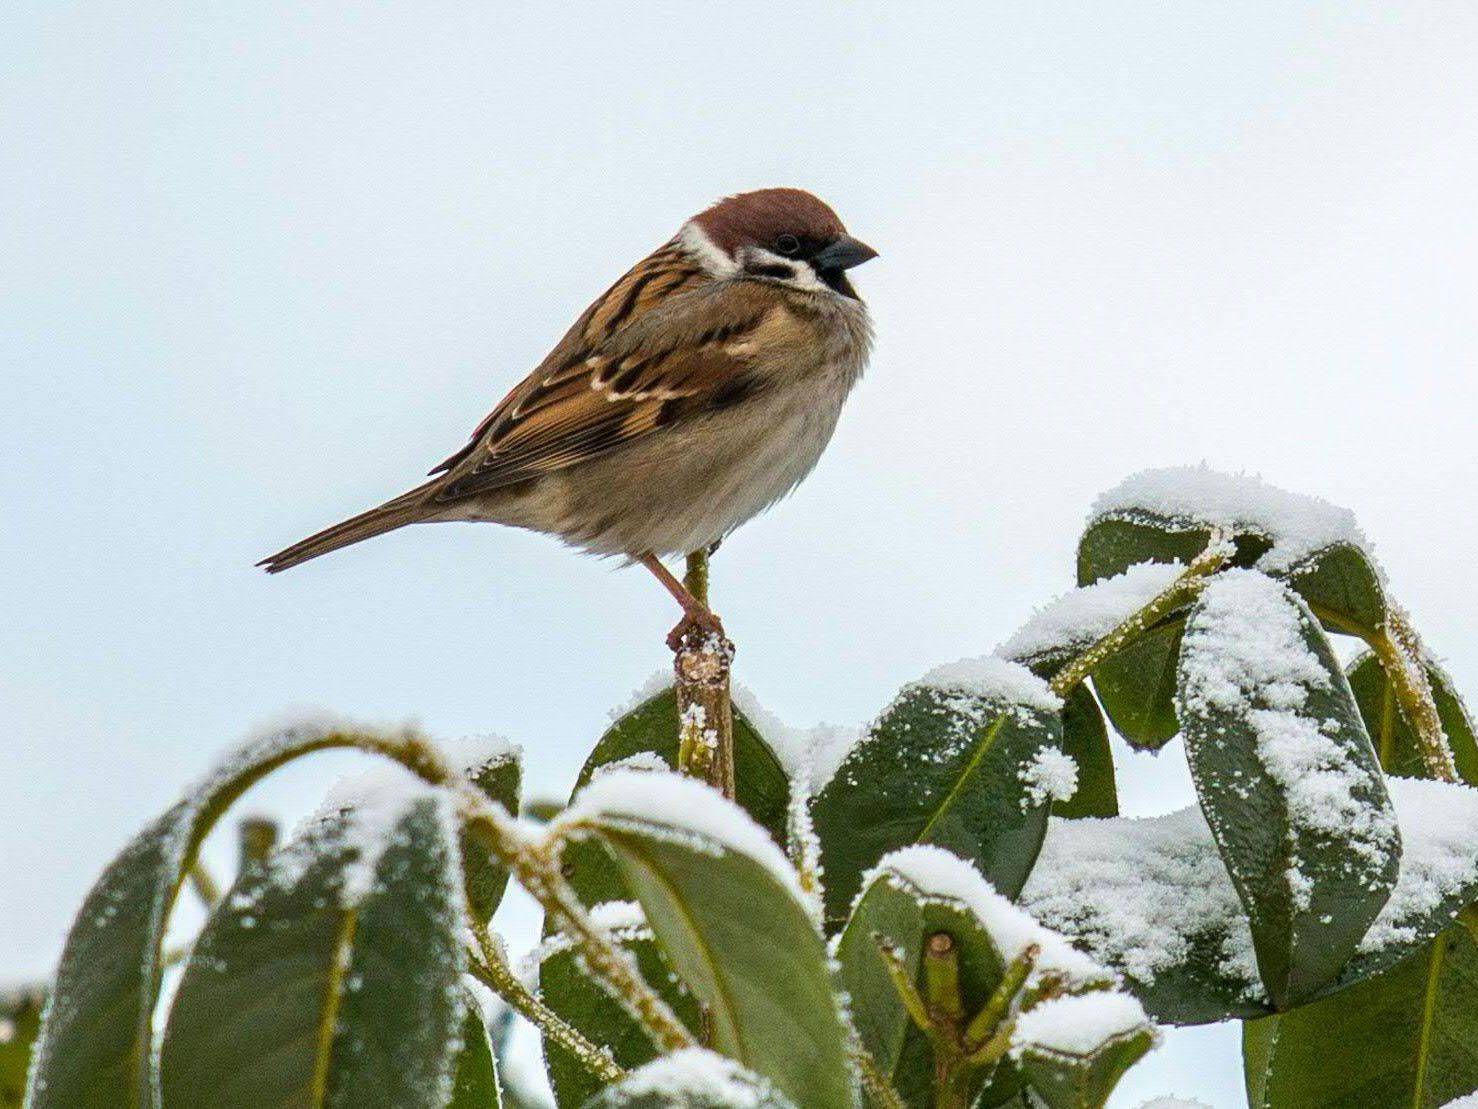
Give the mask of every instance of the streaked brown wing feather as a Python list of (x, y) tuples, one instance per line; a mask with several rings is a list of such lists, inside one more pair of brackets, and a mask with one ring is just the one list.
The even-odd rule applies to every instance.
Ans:
[(447, 471), (435, 499), (452, 500), (520, 482), (594, 458), (707, 406), (709, 398), (731, 397), (744, 390), (749, 367), (742, 340), (762, 327), (780, 305), (772, 290), (757, 283), (729, 287), (716, 297), (713, 283), (678, 251), (661, 251), (644, 260), (591, 306), (539, 368), (515, 388), (482, 423), (467, 446), (438, 469)]

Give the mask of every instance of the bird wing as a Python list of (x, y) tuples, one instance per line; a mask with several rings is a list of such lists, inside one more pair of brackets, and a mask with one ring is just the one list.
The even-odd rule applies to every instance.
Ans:
[(594, 458), (695, 413), (719, 409), (742, 399), (757, 387), (748, 353), (756, 336), (783, 311), (779, 297), (762, 282), (715, 282), (676, 250), (656, 252), (623, 277), (586, 312), (539, 368), (513, 390), (476, 429), (469, 444), (432, 472), (446, 472), (434, 496), (437, 501), (455, 500), (524, 481)]

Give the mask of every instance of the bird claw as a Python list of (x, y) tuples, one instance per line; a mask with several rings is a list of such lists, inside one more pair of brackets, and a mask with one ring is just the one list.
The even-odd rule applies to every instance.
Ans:
[(732, 656), (734, 645), (727, 639), (721, 619), (709, 610), (687, 610), (682, 619), (667, 635), (667, 645), (676, 654), (686, 651), (719, 649)]

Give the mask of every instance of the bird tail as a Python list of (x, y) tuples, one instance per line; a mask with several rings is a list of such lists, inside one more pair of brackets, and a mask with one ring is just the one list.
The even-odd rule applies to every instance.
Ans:
[(323, 530), (257, 563), (272, 575), (327, 553), (428, 518), (431, 514), (426, 511), (428, 495), (439, 482), (432, 481), (365, 512)]

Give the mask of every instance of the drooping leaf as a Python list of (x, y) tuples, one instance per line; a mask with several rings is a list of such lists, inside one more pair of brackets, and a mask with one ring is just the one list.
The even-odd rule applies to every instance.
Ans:
[(451, 1098), (445, 1109), (500, 1109), (502, 1102), (496, 1064), (487, 1029), (476, 1000), (464, 990), (462, 999), (463, 1013), (461, 1044), (454, 1067)]
[(565, 833), (595, 834), (611, 849), (671, 964), (707, 1010), (714, 1048), (766, 1078), (799, 1106), (850, 1109), (852, 1084), (846, 1034), (831, 987), (824, 944), (807, 911), (793, 869), (768, 834), (738, 807), (697, 781), (671, 774), (613, 771), (591, 782), (561, 819)]
[[(594, 1043), (607, 1048), (620, 1066), (630, 1071), (656, 1058), (658, 1053), (649, 1036), (628, 1009), (591, 976), (570, 944), (560, 937), (547, 940), (539, 961), (540, 996), (555, 1012)], [(643, 978), (661, 995), (682, 1022), (697, 1036), (702, 1030), (698, 1003), (673, 970), (635, 905), (627, 915), (619, 903), (597, 908), (597, 920), (618, 943), (635, 958)], [(575, 1055), (548, 1038), (543, 1042), (547, 1069), (560, 1105), (582, 1105), (601, 1090), (604, 1084)]]
[[(506, 890), (509, 876), (507, 870), (470, 836), (465, 832), (460, 835), (460, 846), (469, 914), (479, 924), (485, 925), (492, 917)], [(481, 760), (465, 769), (468, 778), (485, 797), (501, 805), (511, 814), (518, 814), (522, 774), (521, 761), (515, 749)]]
[(1373, 631), (1385, 622), (1387, 602), (1379, 574), (1364, 551), (1348, 543), (1340, 543), (1317, 550), (1299, 561), (1284, 574), (1288, 585), (1305, 600), (1323, 623), (1332, 630), (1356, 634)]
[(1396, 967), (1326, 999), (1244, 1026), (1244, 1058), (1249, 1104), (1256, 1109), (1282, 1109), (1286, 1106), (1370, 1107), (1399, 1106), (1433, 1109), (1478, 1088), (1478, 1026), (1472, 1015), (1478, 1008), (1478, 947), (1466, 929), (1453, 926)]
[(1001, 893), (1014, 897), (1029, 873), (1046, 826), (1051, 799), (1032, 779), (1038, 753), (1059, 750), (1062, 741), (1061, 704), (1026, 668), (998, 659), (983, 659), (947, 667), (905, 689), (850, 753), (814, 801), (812, 811), (826, 877), (825, 911), (829, 927), (840, 927), (865, 871), (890, 851), (918, 842), (940, 845), (970, 860)]
[(45, 990), (35, 987), (0, 992), (0, 1106), (4, 1109), (19, 1109), (23, 1102), (32, 1048), (40, 1028), (42, 1008), (45, 1000)]
[(712, 1052), (692, 1048), (650, 1063), (608, 1087), (584, 1104), (584, 1109), (798, 1109), (795, 1105), (761, 1077)]
[[(1400, 706), (1382, 667), (1374, 652), (1366, 652), (1353, 661), (1347, 671), (1348, 679), (1383, 766), (1388, 774), (1404, 777), (1429, 777), (1416, 735)], [(1428, 664), (1426, 670), (1439, 716), (1459, 774), (1468, 784), (1478, 784), (1478, 744), (1473, 721), (1447, 673), (1434, 664)]]
[(357, 745), (367, 734), (325, 724), (292, 725), (242, 747), (178, 803), (139, 834), (107, 868), (89, 894), (70, 931), (37, 1043), (31, 1104), (36, 1109), (84, 1109), (151, 1105), (155, 1080), (151, 1043), (153, 1014), (159, 995), (164, 931), (184, 875), (205, 835), (231, 803), (254, 783), (284, 763), (314, 750)]
[(1338, 660), (1307, 605), (1283, 585), (1255, 571), (1229, 571), (1205, 589), (1190, 614), (1181, 655), (1178, 703), (1193, 779), (1216, 841), (1250, 920), (1262, 980), (1278, 1009), (1298, 1004), (1333, 982), (1396, 884), (1400, 836), (1376, 757)]
[(164, 1103), (219, 1108), (248, 1105), (359, 1106), (376, 1104), (443, 1109), (450, 1095), (464, 1014), (461, 991), (463, 914), (456, 835), (439, 796), (419, 793), (375, 820), (347, 810), (327, 816), (262, 866), (249, 871), (214, 911), (191, 954), (166, 1026), (161, 1068)]
[(1012, 1049), (1034, 1094), (1050, 1109), (1102, 1109), (1124, 1072), (1144, 1055), (1155, 1043), (1155, 1034), (1137, 1003), (1123, 994), (1107, 991), (1049, 999), (1019, 1016)]
[(1175, 678), (1184, 626), (1184, 614), (1176, 614), (1147, 631), (1119, 652), (1104, 661), (1093, 673), (1094, 688), (1115, 728), (1130, 745), (1140, 750), (1157, 750), (1177, 734), (1179, 727), (1174, 704)]
[[(580, 772), (574, 792), (578, 793), (603, 767), (629, 762), (637, 768), (678, 767), (679, 723), (675, 691), (669, 686), (621, 716), (603, 735)], [(783, 846), (790, 789), (787, 774), (773, 750), (738, 707), (734, 708), (734, 754), (738, 803)], [(609, 854), (598, 840), (571, 844), (563, 856), (567, 880), (586, 905), (625, 900), (631, 896)]]
[(1064, 753), (1073, 759), (1078, 769), (1077, 788), (1070, 799), (1053, 801), (1052, 815), (1072, 818), (1117, 816), (1118, 808), (1115, 767), (1107, 729), (1096, 698), (1086, 685), (1079, 685), (1067, 696), (1062, 716)]

